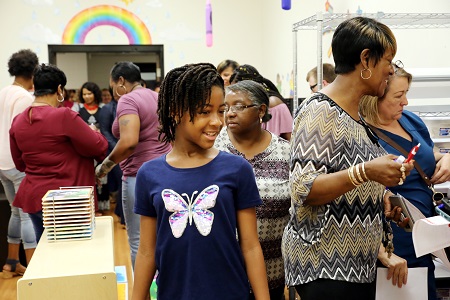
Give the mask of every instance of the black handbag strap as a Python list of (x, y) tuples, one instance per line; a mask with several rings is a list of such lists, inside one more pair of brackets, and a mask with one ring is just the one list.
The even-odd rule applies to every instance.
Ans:
[[(367, 125), (382, 139), (396, 149), (406, 157), (404, 158), (408, 157), (408, 152), (394, 141), (381, 131), (377, 128), (369, 124)], [(417, 162), (418, 161), (413, 161), (414, 166), (422, 178), (431, 189), (433, 186), (427, 175), (424, 172), (420, 166)]]

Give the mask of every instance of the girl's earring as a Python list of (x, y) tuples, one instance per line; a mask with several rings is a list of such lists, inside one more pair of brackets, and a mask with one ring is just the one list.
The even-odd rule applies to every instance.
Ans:
[(259, 120), (260, 124), (262, 123), (262, 118), (261, 116)]

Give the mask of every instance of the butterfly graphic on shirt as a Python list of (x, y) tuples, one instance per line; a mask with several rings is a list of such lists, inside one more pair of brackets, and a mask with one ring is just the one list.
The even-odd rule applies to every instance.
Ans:
[[(169, 218), (169, 223), (173, 234), (176, 239), (182, 236), (187, 226), (188, 220), (191, 227), (193, 220), (201, 235), (206, 236), (211, 232), (214, 217), (214, 213), (207, 209), (215, 206), (217, 197), (219, 192), (219, 187), (216, 185), (210, 185), (200, 192), (197, 197), (193, 199), (198, 192), (198, 191), (193, 192), (191, 197), (185, 193), (180, 195), (171, 189), (164, 189), (161, 193), (166, 208), (169, 212), (173, 212)], [(187, 202), (183, 199), (182, 195), (186, 198)]]

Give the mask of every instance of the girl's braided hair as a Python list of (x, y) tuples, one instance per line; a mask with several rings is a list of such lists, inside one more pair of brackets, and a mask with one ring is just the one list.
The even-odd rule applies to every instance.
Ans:
[(190, 120), (192, 123), (198, 109), (203, 107), (209, 103), (212, 87), (216, 86), (224, 90), (224, 82), (214, 65), (207, 63), (198, 63), (196, 64), (188, 64), (174, 69), (168, 72), (163, 81), (161, 87), (158, 97), (158, 114), (160, 126), (159, 131), (159, 139), (163, 142), (169, 143), (174, 141), (176, 127), (183, 116), (185, 112), (189, 112)]

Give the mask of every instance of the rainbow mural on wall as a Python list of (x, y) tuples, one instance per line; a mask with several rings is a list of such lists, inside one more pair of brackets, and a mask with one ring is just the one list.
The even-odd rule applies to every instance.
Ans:
[(152, 40), (149, 32), (146, 26), (141, 19), (131, 12), (123, 8), (112, 5), (98, 5), (83, 10), (77, 14), (69, 21), (64, 30), (62, 41), (63, 44), (83, 44), (88, 33), (93, 29), (99, 26), (113, 26), (119, 29), (125, 33), (129, 41), (129, 44), (152, 44)]

